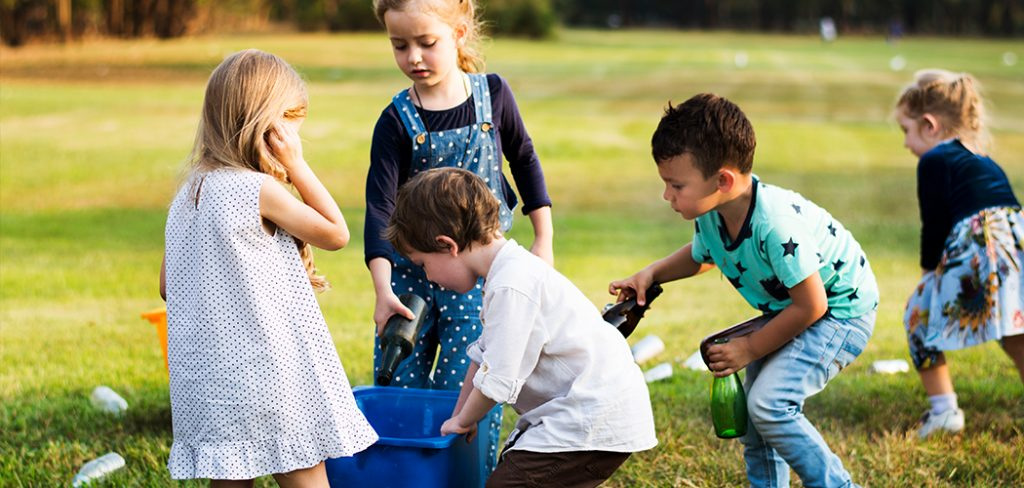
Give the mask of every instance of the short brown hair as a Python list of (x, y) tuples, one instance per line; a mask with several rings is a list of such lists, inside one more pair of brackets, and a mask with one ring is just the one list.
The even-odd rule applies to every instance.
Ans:
[(436, 240), (436, 236), (447, 236), (454, 240), (460, 249), (470, 249), (473, 244), (488, 244), (500, 231), (499, 215), (500, 203), (480, 177), (464, 169), (447, 167), (427, 170), (414, 177), (400, 188), (397, 195), (396, 205), (383, 236), (401, 253), (406, 254), (412, 251), (428, 253), (445, 251), (446, 247)]
[(725, 165), (733, 166), (745, 175), (752, 170), (756, 139), (752, 125), (740, 108), (729, 100), (711, 93), (701, 93), (674, 107), (670, 103), (652, 137), (652, 155), (658, 164), (686, 153), (692, 154), (695, 164), (705, 178), (709, 178)]

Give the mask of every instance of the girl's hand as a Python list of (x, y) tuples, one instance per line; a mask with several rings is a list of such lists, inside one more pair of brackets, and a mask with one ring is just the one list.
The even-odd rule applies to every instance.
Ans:
[(552, 267), (554, 266), (553, 247), (550, 239), (536, 239), (530, 249), (531, 253), (539, 257)]
[(440, 433), (442, 436), (450, 434), (466, 434), (466, 441), (471, 442), (475, 437), (479, 426), (475, 423), (468, 426), (462, 425), (459, 418), (457, 415), (450, 418), (444, 422), (440, 429)]
[(750, 349), (749, 337), (745, 336), (730, 339), (729, 342), (721, 344), (714, 344), (708, 348), (708, 354), (709, 366), (715, 377), (724, 377), (732, 374), (744, 368), (751, 362), (757, 358)]
[(397, 314), (411, 320), (416, 317), (411, 310), (404, 306), (395, 294), (389, 290), (387, 293), (380, 294), (377, 296), (373, 318), (376, 325), (376, 334), (378, 337), (382, 334), (384, 326), (390, 317)]
[(625, 279), (613, 281), (609, 284), (609, 293), (613, 295), (617, 295), (617, 302), (621, 302), (635, 296), (638, 304), (642, 305), (646, 303), (645, 291), (654, 283), (653, 272), (646, 267), (635, 274)]
[(277, 121), (274, 125), (265, 135), (266, 141), (271, 151), (274, 155), (282, 164), (290, 175), (294, 169), (296, 169), (305, 165), (303, 154), (301, 140), (298, 134), (298, 129), (297, 124), (292, 124), (281, 121)]

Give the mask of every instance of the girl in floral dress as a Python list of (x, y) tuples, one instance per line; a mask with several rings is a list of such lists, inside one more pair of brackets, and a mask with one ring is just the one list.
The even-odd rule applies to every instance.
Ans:
[(923, 416), (919, 434), (922, 439), (936, 432), (957, 432), (964, 427), (964, 412), (959, 408), (944, 353), (998, 339), (1024, 379), (1024, 249), (1024, 214), (1004, 171), (983, 152), (987, 136), (983, 123), (983, 105), (976, 82), (969, 74), (927, 69), (916, 74), (914, 82), (903, 90), (897, 103), (897, 118), (905, 137), (905, 146), (920, 159), (917, 168), (917, 188), (922, 224), (920, 261), (924, 276), (909, 299), (904, 317), (910, 352), (932, 406)]

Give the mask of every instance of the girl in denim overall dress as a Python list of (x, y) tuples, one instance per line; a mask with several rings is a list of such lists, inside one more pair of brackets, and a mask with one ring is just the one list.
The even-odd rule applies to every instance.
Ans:
[[(502, 156), (508, 159), (511, 173), (523, 200), (523, 212), (529, 216), (536, 236), (530, 251), (553, 263), (550, 203), (540, 164), (508, 84), (496, 74), (477, 74), (483, 63), (475, 49), (480, 30), (472, 0), (375, 0), (375, 13), (387, 29), (397, 66), (414, 84), (398, 93), (382, 113), (375, 126), (366, 188), (365, 255), (376, 293), (374, 317), (378, 335), (374, 352), (375, 377), (382, 361), (379, 336), (388, 318), (395, 314), (412, 318), (412, 314), (396, 297), (402, 293), (416, 293), (427, 302), (426, 316), (413, 352), (397, 367), (391, 385), (405, 387), (459, 390), (470, 362), (466, 355), (466, 347), (478, 339), (483, 329), (480, 320), (482, 282), (463, 295), (429, 282), (421, 268), (411, 263), (382, 238), (382, 230), (388, 225), (398, 187), (419, 172), (438, 167), (458, 167), (477, 173), (502, 203), (499, 216), (503, 233), (511, 228), (517, 197), (502, 172)], [(488, 469), (493, 469), (500, 434), (501, 416), (498, 412), (490, 420)]]

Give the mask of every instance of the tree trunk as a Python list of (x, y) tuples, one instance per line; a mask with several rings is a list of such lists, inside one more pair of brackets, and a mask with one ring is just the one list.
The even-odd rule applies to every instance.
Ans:
[(63, 42), (67, 42), (71, 40), (72, 34), (72, 23), (71, 0), (59, 0), (57, 4), (57, 9), (58, 25), (61, 37)]
[(124, 5), (123, 0), (109, 0), (108, 15), (108, 31), (111, 35), (120, 37), (125, 35), (124, 26)]

